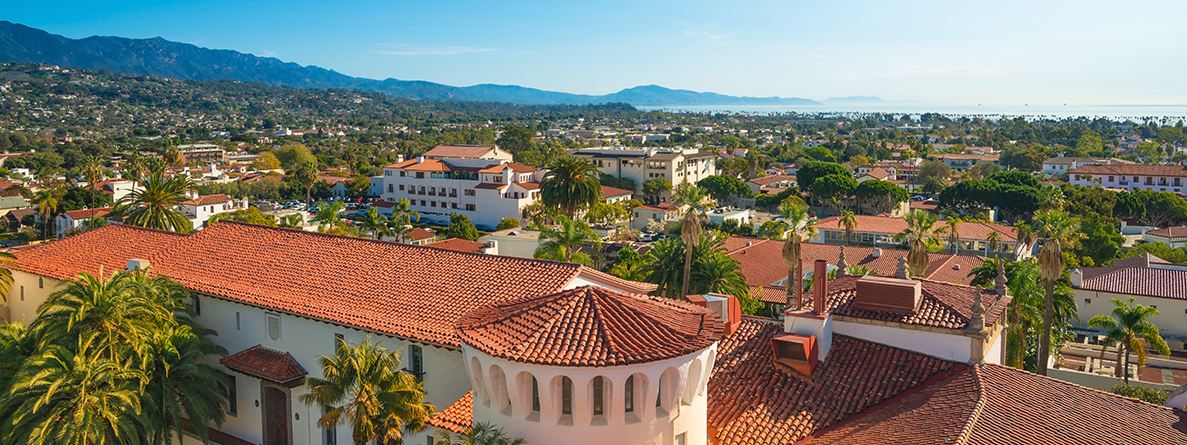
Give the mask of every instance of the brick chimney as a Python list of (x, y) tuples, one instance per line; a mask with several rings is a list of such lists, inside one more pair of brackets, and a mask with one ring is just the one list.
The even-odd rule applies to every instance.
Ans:
[(813, 283), (813, 289), (814, 293), (813, 300), (813, 311), (817, 314), (823, 315), (826, 310), (827, 288), (827, 275), (828, 263), (824, 260), (816, 260), (814, 264)]

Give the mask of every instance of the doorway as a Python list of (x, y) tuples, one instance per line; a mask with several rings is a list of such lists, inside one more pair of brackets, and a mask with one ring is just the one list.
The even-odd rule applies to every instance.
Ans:
[(262, 382), (263, 445), (292, 445), (291, 407), (288, 390), (282, 387)]

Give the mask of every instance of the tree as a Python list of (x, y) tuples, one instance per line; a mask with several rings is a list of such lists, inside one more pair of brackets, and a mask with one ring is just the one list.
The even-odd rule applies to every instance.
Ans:
[(375, 240), (379, 240), (383, 236), (389, 236), (393, 233), (390, 226), (391, 222), (389, 218), (379, 214), (377, 207), (372, 206), (367, 209), (367, 213), (364, 214), (360, 221), (361, 228), (371, 233)]
[(875, 213), (886, 213), (891, 211), (901, 203), (906, 202), (909, 198), (909, 193), (902, 187), (889, 181), (879, 180), (867, 180), (858, 184), (854, 192), (856, 198), (870, 206)]
[(930, 177), (934, 178), (942, 184), (946, 186), (950, 177), (951, 177), (952, 171), (948, 165), (941, 161), (936, 160), (932, 160), (923, 163), (920, 167), (918, 178), (923, 184), (927, 184)]
[(989, 162), (978, 162), (968, 169), (971, 178), (983, 178), (988, 177), (991, 175), (1002, 171), (1002, 167), (995, 163)]
[(671, 181), (665, 178), (655, 178), (644, 183), (642, 190), (645, 197), (649, 198), (649, 202), (657, 202), (662, 194), (671, 191), (673, 187)]
[(161, 230), (185, 233), (192, 231), (192, 223), (180, 209), (181, 203), (190, 199), (184, 194), (194, 186), (184, 174), (166, 178), (162, 170), (154, 169), (138, 181), (141, 185), (141, 189), (134, 189), (116, 203), (113, 213), (126, 215), (125, 224)]
[(799, 270), (799, 263), (802, 258), (802, 243), (812, 237), (816, 232), (816, 228), (809, 224), (809, 210), (807, 205), (803, 204), (784, 203), (780, 205), (779, 210), (783, 221), (789, 226), (781, 252), (781, 256), (788, 269), (788, 274), (785, 286), (787, 293), (787, 306), (792, 307), (794, 303), (802, 303), (802, 286), (798, 283), (803, 271)]
[(602, 202), (598, 202), (593, 204), (585, 215), (585, 219), (590, 222), (596, 224), (609, 225), (629, 218), (630, 214), (626, 209), (618, 205)]
[(1160, 406), (1164, 404), (1166, 399), (1174, 390), (1159, 390), (1139, 385), (1131, 385), (1126, 383), (1122, 383), (1110, 388), (1107, 392), (1126, 397), (1138, 399), (1148, 403)]
[(471, 221), (468, 216), (458, 213), (452, 213), (450, 216), (450, 223), (445, 230), (447, 237), (476, 241), (479, 236), (477, 229)]
[(250, 168), (254, 170), (263, 171), (275, 170), (281, 168), (281, 164), (280, 161), (274, 153), (270, 152), (264, 152), (259, 154), (257, 158), (251, 163)]
[(36, 192), (31, 202), (37, 209), (42, 218), (43, 223), (43, 240), (48, 240), (48, 230), (53, 217), (56, 213), (58, 205), (58, 201), (57, 190), (51, 189), (43, 189)]
[(745, 277), (741, 270), (739, 261), (720, 251), (699, 259), (695, 268), (691, 269), (691, 283), (696, 284), (690, 289), (694, 294), (718, 293), (743, 297), (749, 297), (749, 287)]
[(536, 145), (535, 139), (536, 135), (535, 131), (519, 125), (509, 124), (503, 128), (502, 133), (496, 141), (498, 147), (515, 155), (535, 149)]
[(418, 222), (420, 218), (420, 214), (416, 211), (410, 209), (410, 202), (404, 198), (399, 198), (392, 209), (392, 213), (390, 217), (391, 226), (393, 235), (397, 236), (402, 243), (405, 239), (405, 236), (411, 231), (413, 222)]
[(805, 148), (802, 155), (820, 162), (835, 163), (837, 160), (831, 151), (823, 147), (817, 146)]
[(855, 179), (850, 174), (833, 174), (817, 178), (811, 187), (812, 196), (818, 199), (827, 200), (831, 198), (843, 200), (854, 195), (858, 185)]
[(495, 228), (496, 231), (504, 230), (508, 229), (517, 228), (521, 226), (520, 221), (515, 218), (509, 217), (501, 219)]
[(856, 217), (852, 211), (844, 211), (841, 215), (838, 221), (839, 224), (844, 227), (844, 231), (846, 236), (846, 244), (851, 244), (852, 240), (852, 235), (857, 225)]
[(617, 252), (613, 261), (609, 263), (604, 271), (620, 278), (635, 281), (646, 281), (646, 275), (641, 271), (646, 263), (645, 258), (638, 254), (636, 250), (630, 247), (624, 247)]
[(721, 203), (731, 202), (737, 198), (746, 198), (753, 197), (753, 191), (744, 183), (740, 180), (734, 177), (721, 175), (713, 175), (698, 181), (696, 185), (703, 190), (711, 197)]
[(997, 182), (999, 184), (1014, 185), (1034, 188), (1038, 188), (1042, 187), (1042, 183), (1032, 175), (1028, 173), (1016, 170), (1009, 171), (1000, 171), (987, 176), (987, 179)]
[(556, 160), (548, 165), (548, 172), (540, 182), (541, 198), (545, 205), (559, 210), (562, 214), (572, 219), (579, 210), (587, 208), (597, 202), (601, 196), (601, 186), (598, 178), (599, 172), (595, 166), (586, 160), (572, 156), (566, 156)]
[(390, 352), (367, 339), (361, 344), (339, 343), (334, 357), (320, 356), (317, 364), (322, 368), (323, 378), (306, 378), (309, 393), (299, 395), (299, 400), (307, 405), (333, 407), (316, 421), (320, 428), (331, 428), (348, 422), (352, 428), (352, 441), (359, 445), (375, 442), (390, 445), (402, 444), (405, 438), (405, 432), (414, 433), (422, 430), (436, 407), (422, 401), (425, 395), (422, 384), (417, 382), (415, 377), (400, 370), (401, 357), (398, 350)]
[[(704, 192), (696, 186), (686, 182), (678, 189), (675, 198), (677, 204), (687, 207), (681, 223), (681, 238), (686, 246), (690, 246), (699, 240), (703, 232), (701, 221), (697, 208), (704, 200), (705, 196)], [(683, 276), (682, 296), (688, 294), (691, 279), (692, 249), (686, 249)]]
[(1158, 327), (1147, 319), (1160, 313), (1156, 308), (1142, 305), (1133, 305), (1135, 299), (1130, 297), (1127, 302), (1116, 298), (1109, 300), (1115, 305), (1110, 315), (1098, 315), (1091, 318), (1088, 323), (1090, 328), (1098, 328), (1107, 330), (1102, 349), (1102, 359), (1108, 346), (1117, 345), (1117, 360), (1116, 373), (1123, 378), (1125, 384), (1129, 384), (1129, 354), (1136, 354), (1138, 358), (1138, 372), (1147, 362), (1147, 349), (1152, 349), (1164, 356), (1170, 357), (1170, 350), (1164, 339), (1160, 336)]
[(298, 168), (308, 163), (312, 163), (316, 166), (318, 163), (317, 159), (306, 146), (298, 144), (291, 144), (283, 147), (277, 151), (275, 155), (282, 166), (286, 169), (293, 169)]
[(275, 227), (277, 223), (272, 217), (265, 215), (256, 207), (250, 207), (246, 209), (237, 210), (233, 212), (212, 215), (207, 221), (207, 226), (220, 220), (224, 220), (242, 222), (252, 224)]
[(1143, 224), (1158, 227), (1164, 227), (1175, 221), (1187, 220), (1187, 202), (1170, 192), (1157, 192), (1138, 189), (1131, 192), (1134, 198), (1139, 202), (1145, 210), (1145, 217), (1139, 221)]
[(987, 248), (985, 257), (988, 258), (990, 252), (996, 252), (1001, 244), (1002, 238), (1002, 233), (996, 230), (991, 230), (986, 239), (987, 241), (986, 246)]
[(181, 324), (176, 326), (168, 325), (156, 330), (146, 343), (152, 358), (149, 374), (152, 379), (145, 392), (143, 406), (150, 420), (155, 443), (169, 443), (170, 432), (176, 432), (178, 443), (184, 443), (181, 425), (184, 417), (194, 425), (201, 440), (206, 443), (209, 423), (220, 424), (225, 420), (225, 405), (224, 394), (230, 383), (228, 376), (203, 363), (206, 356), (225, 356), (227, 351), (209, 339), (213, 331), (194, 324)]
[(953, 250), (953, 254), (959, 253), (959, 243), (960, 239), (959, 234), (959, 226), (964, 222), (959, 218), (951, 216), (944, 219), (944, 227), (940, 228), (936, 233), (945, 234), (949, 245)]
[(1121, 255), (1122, 258), (1128, 258), (1144, 254), (1151, 254), (1172, 263), (1179, 264), (1187, 264), (1187, 246), (1175, 248), (1166, 243), (1160, 242), (1154, 242), (1137, 245), (1124, 251)]
[(940, 231), (936, 226), (939, 220), (937, 216), (923, 210), (914, 210), (903, 217), (907, 224), (907, 228), (893, 236), (896, 241), (908, 243), (910, 249), (907, 258), (907, 263), (911, 273), (916, 276), (924, 276), (930, 263), (930, 259), (928, 253), (931, 249), (940, 245), (941, 241), (939, 237)]
[(339, 229), (348, 224), (341, 216), (341, 212), (345, 209), (345, 205), (340, 202), (328, 203), (322, 202), (316, 209), (314, 214), (310, 221), (318, 224), (320, 232), (328, 232), (334, 229)]
[(93, 218), (96, 207), (97, 182), (101, 179), (104, 173), (104, 168), (99, 158), (95, 156), (87, 156), (80, 167), (80, 172), (86, 180), (87, 186), (86, 190), (90, 190), (91, 206), (92, 211), (90, 217)]
[(1070, 249), (1078, 245), (1080, 237), (1080, 219), (1059, 210), (1045, 210), (1035, 215), (1033, 221), (1034, 231), (1042, 242), (1042, 247), (1038, 256), (1039, 267), (1043, 277), (1047, 280), (1046, 303), (1043, 328), (1039, 342), (1038, 373), (1045, 376), (1047, 372), (1047, 361), (1050, 356), (1052, 320), (1054, 313), (1054, 291), (1055, 281), (1061, 277), (1065, 268), (1064, 248)]
[(571, 219), (563, 215), (557, 215), (556, 220), (558, 225), (554, 227), (545, 227), (540, 230), (539, 238), (540, 243), (534, 253), (534, 258), (543, 258), (561, 261), (588, 264), (592, 262), (592, 257), (579, 251), (580, 247), (587, 244), (592, 245), (597, 250), (601, 250), (601, 237), (584, 221), (580, 219)]
[(840, 164), (828, 162), (820, 162), (815, 161), (807, 163), (798, 169), (796, 173), (797, 184), (802, 191), (807, 192), (811, 191), (815, 180), (830, 175), (845, 175), (852, 176), (852, 173), (844, 166)]
[(167, 166), (173, 168), (179, 168), (185, 165), (184, 157), (181, 153), (180, 150), (175, 147), (170, 147), (162, 152), (162, 158)]
[(627, 190), (634, 192), (638, 191), (638, 186), (634, 180), (630, 178), (617, 177), (604, 173), (599, 173), (599, 183), (604, 186), (617, 188)]
[(312, 206), (311, 201), (311, 189), (318, 179), (318, 171), (316, 162), (306, 162), (301, 164), (291, 173), (291, 179), (305, 187), (306, 203), (307, 208)]
[(1100, 215), (1090, 215), (1082, 219), (1081, 229), (1085, 237), (1075, 254), (1081, 258), (1080, 263), (1086, 265), (1103, 265), (1117, 257), (1125, 240), (1111, 219), (1107, 219)]
[(464, 435), (455, 439), (455, 435), (447, 430), (441, 429), (436, 430), (434, 443), (441, 445), (525, 445), (526, 441), (520, 437), (513, 440), (506, 434), (502, 428), (498, 428), (495, 424), (489, 422), (473, 423)]

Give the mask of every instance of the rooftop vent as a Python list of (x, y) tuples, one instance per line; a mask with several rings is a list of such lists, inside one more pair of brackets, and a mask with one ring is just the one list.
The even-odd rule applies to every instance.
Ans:
[(149, 260), (145, 259), (127, 259), (127, 266), (126, 271), (131, 272), (138, 270), (148, 270), (151, 266)]
[(856, 282), (856, 290), (857, 294), (854, 303), (854, 307), (860, 309), (904, 313), (917, 313), (922, 299), (921, 281), (872, 276), (863, 276)]
[(871, 252), (871, 256), (875, 258), (879, 258), (882, 254), (882, 250), (879, 248), (873, 248)]
[(810, 377), (818, 361), (818, 349), (815, 336), (791, 333), (782, 333), (771, 340), (776, 363), (792, 368), (804, 376)]

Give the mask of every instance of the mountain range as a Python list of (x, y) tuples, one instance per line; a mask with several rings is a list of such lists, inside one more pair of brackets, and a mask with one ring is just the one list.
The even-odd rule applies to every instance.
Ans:
[(667, 88), (655, 85), (639, 86), (604, 95), (585, 95), (548, 91), (520, 86), (487, 84), (459, 87), (424, 81), (412, 81), (389, 78), (382, 80), (354, 77), (316, 66), (305, 66), (269, 57), (261, 57), (236, 51), (207, 49), (190, 44), (169, 41), (162, 38), (140, 39), (97, 36), (73, 39), (7, 21), (0, 21), (0, 62), (36, 63), (190, 80), (210, 80), (227, 79), (304, 88), (339, 88), (378, 92), (397, 97), (420, 99), (506, 102), (520, 104), (581, 104), (619, 102), (640, 106), (782, 105), (820, 105), (817, 101), (802, 98), (762, 97), (742, 97)]

